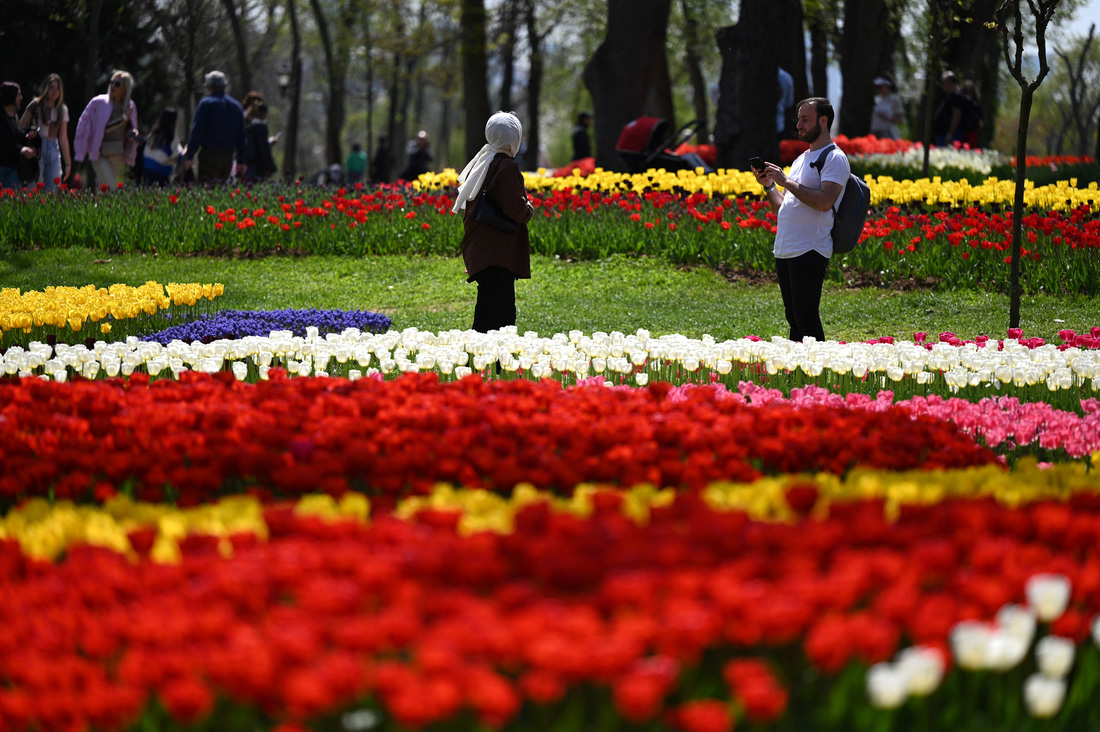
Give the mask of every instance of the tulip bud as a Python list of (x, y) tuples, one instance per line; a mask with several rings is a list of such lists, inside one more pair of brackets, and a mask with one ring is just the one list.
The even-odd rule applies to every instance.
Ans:
[(1031, 577), (1026, 584), (1025, 591), (1029, 603), (1035, 610), (1040, 621), (1049, 622), (1055, 620), (1065, 612), (1070, 596), (1070, 582), (1065, 576), (1054, 574), (1038, 574)]
[(1006, 604), (999, 609), (996, 615), (996, 623), (1004, 632), (1018, 639), (1028, 645), (1033, 641), (1036, 628), (1036, 618), (1032, 609), (1026, 606), (1011, 604)]
[(907, 680), (904, 673), (889, 663), (877, 663), (868, 670), (866, 688), (871, 705), (880, 709), (896, 709), (904, 703), (907, 697)]
[(1026, 679), (1024, 685), (1024, 700), (1029, 712), (1033, 717), (1042, 718), (1049, 718), (1055, 716), (1061, 709), (1065, 697), (1066, 685), (1064, 679), (1053, 679), (1040, 674), (1033, 674)]
[(924, 697), (932, 693), (939, 687), (945, 672), (945, 661), (941, 652), (933, 648), (921, 646), (915, 646), (901, 650), (896, 659), (895, 666), (906, 677), (908, 693), (913, 696)]
[(1069, 672), (1073, 663), (1075, 652), (1075, 643), (1070, 639), (1057, 636), (1047, 636), (1039, 640), (1036, 646), (1036, 661), (1040, 673), (1050, 678), (1064, 678)]
[(988, 624), (978, 621), (960, 621), (951, 629), (950, 640), (953, 654), (959, 667), (968, 670), (979, 670), (985, 668), (993, 630)]

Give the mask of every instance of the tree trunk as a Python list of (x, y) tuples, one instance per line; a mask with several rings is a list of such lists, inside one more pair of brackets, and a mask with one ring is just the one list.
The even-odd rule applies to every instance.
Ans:
[(529, 76), (527, 93), (528, 119), (525, 126), (528, 148), (528, 152), (525, 158), (526, 167), (530, 170), (536, 170), (539, 166), (541, 142), (540, 135), (541, 120), (540, 109), (541, 90), (544, 72), (544, 62), (542, 46), (544, 36), (539, 34), (537, 28), (536, 3), (532, 0), (528, 0), (526, 8), (526, 21), (529, 50)]
[(994, 15), (1002, 0), (972, 0), (972, 5), (966, 14), (972, 21), (968, 23), (954, 23), (958, 33), (948, 40), (944, 49), (943, 66), (955, 71), (961, 82), (965, 79), (973, 80), (979, 93), (983, 117), (983, 126), (979, 134), (979, 146), (986, 147), (993, 136), (995, 129), (996, 106), (1000, 74), (1003, 67), (997, 34), (991, 33), (984, 23), (994, 21)]
[(484, 128), (490, 113), (487, 79), (486, 34), (486, 15), (484, 0), (462, 0), (461, 9), (462, 42), (461, 53), (465, 115), (465, 151), (467, 160), (473, 158), (485, 143)]
[(809, 23), (809, 31), (811, 43), (811, 57), (810, 68), (812, 92), (806, 96), (829, 97), (827, 70), (828, 60), (828, 37), (823, 21), (819, 16), (814, 16)]
[(664, 119), (668, 121), (670, 131), (678, 129), (675, 113), (667, 51), (664, 44), (653, 54), (654, 80), (648, 96), (645, 111), (647, 115)]
[(776, 128), (776, 109), (780, 93), (777, 58), (770, 51), (776, 47), (780, 25), (781, 4), (757, 0), (743, 4), (739, 21), (736, 25), (719, 29), (716, 36), (722, 59), (715, 137), (718, 168), (748, 170), (748, 157), (759, 156), (770, 162), (780, 162)]
[[(652, 0), (642, 3), (631, 0), (608, 0), (608, 28), (606, 37), (584, 69), (584, 82), (592, 97), (596, 147), (596, 165), (609, 170), (624, 170), (624, 165), (614, 150), (623, 126), (643, 114), (649, 94), (655, 80), (657, 67), (652, 61), (662, 54), (666, 41), (671, 0)], [(651, 63), (639, 63), (639, 59), (650, 59)]]
[(90, 100), (95, 94), (100, 46), (100, 23), (103, 4), (103, 0), (89, 0), (88, 5), (87, 49), (84, 82), (84, 98)]
[(885, 0), (844, 0), (844, 24), (839, 43), (840, 63), (844, 98), (840, 100), (839, 131), (849, 137), (869, 135), (874, 99), (873, 79), (890, 65), (894, 49), (884, 41), (892, 37), (888, 34), (889, 14)]
[(302, 68), (300, 56), (301, 50), (301, 37), (296, 8), (296, 0), (287, 0), (287, 10), (290, 21), (292, 37), (292, 52), (290, 88), (290, 112), (287, 126), (286, 141), (284, 157), (284, 176), (293, 179), (297, 172), (298, 127), (299, 125), (301, 77)]
[(501, 58), (502, 73), (499, 109), (503, 111), (513, 111), (512, 89), (515, 77), (515, 60), (516, 38), (518, 23), (518, 0), (506, 0), (502, 6), (502, 16), (501, 31), (502, 37), (500, 54)]
[(1029, 85), (1022, 89), (1019, 124), (1017, 136), (1015, 194), (1013, 212), (1010, 275), (1010, 308), (1009, 327), (1014, 328), (1019, 327), (1021, 302), (1021, 246), (1026, 174), (1026, 166), (1018, 163), (1026, 159), (1028, 127), (1034, 94), (1034, 89)]
[(320, 37), (324, 56), (328, 88), (327, 110), (325, 132), (325, 159), (327, 165), (340, 164), (343, 160), (340, 139), (345, 108), (344, 76), (341, 72), (328, 22), (318, 0), (310, 0), (311, 6)]
[(707, 98), (708, 94), (705, 79), (702, 71), (700, 57), (698, 51), (700, 41), (698, 27), (698, 21), (693, 12), (689, 0), (681, 0), (681, 4), (685, 27), (685, 39), (684, 62), (688, 72), (692, 93), (692, 99), (694, 118), (702, 122), (697, 131), (697, 143), (702, 144), (708, 143), (710, 135)]
[[(804, 18), (801, 0), (781, 0), (782, 7), (779, 36), (778, 55), (779, 65), (792, 75), (794, 83), (794, 94), (795, 104), (802, 100), (811, 96), (807, 79), (806, 55), (804, 25)], [(792, 121), (786, 126), (790, 132), (795, 128)]]
[(221, 0), (228, 18), (235, 42), (238, 65), (239, 81), (233, 86), (239, 86), (241, 90), (240, 96), (252, 89), (252, 78), (247, 49), (247, 40), (235, 5), (234, 0)]
[[(406, 162), (405, 143), (405, 121), (399, 110), (408, 102), (401, 99), (401, 71), (404, 65), (404, 57), (400, 50), (394, 50), (393, 65), (389, 88), (389, 115), (387, 125), (387, 132), (390, 152), (388, 180), (393, 180), (395, 175), (402, 170)], [(392, 0), (391, 5), (396, 21), (396, 34), (400, 39), (405, 37), (404, 13), (399, 0)]]

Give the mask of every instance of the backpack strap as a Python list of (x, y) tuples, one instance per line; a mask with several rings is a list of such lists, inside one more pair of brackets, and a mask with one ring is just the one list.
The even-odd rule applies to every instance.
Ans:
[[(829, 154), (836, 146), (836, 145), (832, 143), (823, 149), (815, 161), (810, 163), (810, 168), (816, 168), (820, 179), (826, 159)], [(835, 202), (832, 208), (835, 217), (837, 211)], [(845, 191), (842, 190), (842, 196)]]

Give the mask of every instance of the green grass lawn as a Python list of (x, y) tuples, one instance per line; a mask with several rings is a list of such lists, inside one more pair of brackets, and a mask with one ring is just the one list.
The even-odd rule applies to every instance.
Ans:
[[(316, 257), (243, 260), (112, 255), (81, 249), (14, 252), (0, 261), (0, 286), (39, 290), (51, 285), (139, 285), (150, 279), (162, 282), (221, 282), (227, 285), (221, 308), (270, 309), (293, 307), (360, 309), (384, 312), (393, 318), (395, 328), (415, 327), (435, 331), (470, 327), (477, 285), (466, 283), (461, 258), (397, 256), (357, 258)], [(707, 333), (720, 340), (754, 334), (766, 337), (788, 334), (777, 286), (731, 283), (718, 274), (703, 268), (685, 271), (652, 259), (616, 259), (576, 263), (534, 258), (532, 280), (518, 282), (519, 331), (533, 330), (543, 334), (573, 330), (631, 332), (644, 327), (656, 335), (678, 332), (695, 338)], [(827, 338), (851, 340), (888, 335), (908, 339), (918, 330), (934, 335), (946, 329), (966, 338), (978, 335), (1003, 336), (1008, 326), (1008, 296), (981, 292), (922, 291), (908, 292), (874, 289), (845, 289), (827, 286), (821, 309)], [(1087, 297), (1027, 296), (1022, 303), (1022, 324), (1026, 334), (1053, 339), (1061, 328), (1084, 331), (1100, 323), (1100, 304)]]

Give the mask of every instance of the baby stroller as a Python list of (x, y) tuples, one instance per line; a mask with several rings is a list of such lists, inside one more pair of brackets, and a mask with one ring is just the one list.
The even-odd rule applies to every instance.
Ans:
[(670, 134), (670, 125), (666, 119), (651, 117), (640, 117), (625, 125), (615, 148), (625, 165), (628, 173), (637, 174), (652, 168), (663, 168), (668, 171), (691, 170), (701, 167), (708, 173), (715, 172), (696, 154), (677, 155), (673, 151), (692, 136), (702, 124), (702, 120), (694, 120), (686, 124), (677, 132)]

